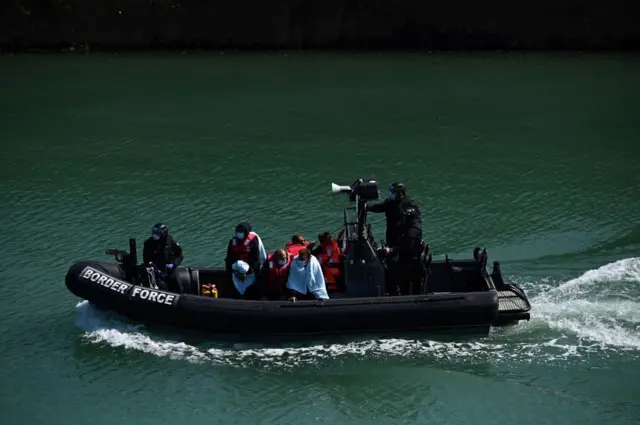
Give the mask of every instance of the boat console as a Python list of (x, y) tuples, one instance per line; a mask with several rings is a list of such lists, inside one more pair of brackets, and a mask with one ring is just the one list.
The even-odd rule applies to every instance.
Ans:
[[(367, 222), (366, 205), (368, 201), (380, 199), (379, 186), (375, 180), (362, 178), (357, 180), (349, 186), (342, 186), (332, 183), (332, 194), (343, 193), (348, 195), (350, 201), (357, 205), (344, 209), (344, 239), (342, 248), (344, 253), (345, 296), (351, 298), (384, 296), (386, 291), (386, 269), (378, 254), (376, 245), (371, 232), (371, 227)], [(355, 210), (355, 219), (350, 219), (348, 213), (351, 210)]]

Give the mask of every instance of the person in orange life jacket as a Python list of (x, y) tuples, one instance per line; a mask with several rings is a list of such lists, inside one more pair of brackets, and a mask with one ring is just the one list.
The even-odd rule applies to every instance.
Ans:
[(243, 222), (236, 225), (236, 235), (229, 240), (225, 262), (225, 267), (228, 274), (231, 278), (232, 272), (232, 267), (235, 262), (241, 260), (245, 262), (249, 265), (250, 271), (259, 274), (262, 265), (266, 259), (266, 254), (265, 249), (260, 237), (252, 230), (250, 223)]
[(289, 300), (294, 302), (298, 299), (315, 299), (322, 302), (329, 297), (327, 293), (325, 279), (320, 265), (316, 257), (312, 255), (310, 249), (302, 249), (297, 256), (293, 258), (289, 267), (289, 275), (286, 286), (289, 294)]
[(305, 240), (301, 235), (294, 235), (291, 240), (291, 241), (286, 243), (285, 247), (288, 252), (295, 257), (295, 256), (299, 254), (300, 250), (304, 249), (309, 247), (310, 243)]
[(342, 268), (344, 260), (344, 256), (338, 244), (329, 232), (323, 232), (318, 235), (319, 245), (313, 251), (313, 253), (318, 259), (322, 268), (328, 290), (337, 290), (342, 284), (343, 273), (342, 272)]
[(270, 300), (281, 300), (286, 294), (286, 285), (289, 275), (289, 266), (294, 256), (290, 254), (284, 249), (280, 248), (273, 253), (269, 253), (265, 264), (263, 267), (261, 290), (263, 296)]

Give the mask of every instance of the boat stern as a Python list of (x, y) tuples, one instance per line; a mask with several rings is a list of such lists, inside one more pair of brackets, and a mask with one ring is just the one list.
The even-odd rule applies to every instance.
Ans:
[(516, 324), (522, 320), (530, 321), (530, 315), (531, 305), (524, 291), (519, 287), (514, 284), (504, 284), (504, 286), (497, 290), (499, 303), (498, 314), (493, 325), (496, 326), (502, 326), (512, 324)]

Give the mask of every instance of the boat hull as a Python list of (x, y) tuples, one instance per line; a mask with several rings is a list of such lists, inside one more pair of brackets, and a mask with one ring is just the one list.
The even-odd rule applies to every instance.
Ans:
[(390, 296), (364, 298), (331, 298), (320, 305), (315, 301), (256, 301), (206, 297), (199, 295), (199, 277), (216, 270), (198, 270), (180, 267), (177, 272), (184, 290), (182, 294), (166, 292), (135, 285), (127, 281), (120, 265), (112, 263), (96, 261), (82, 261), (70, 267), (65, 280), (67, 288), (75, 295), (90, 302), (134, 320), (206, 331), (217, 334), (250, 337), (285, 337), (421, 331), (454, 334), (487, 334), (499, 316), (499, 295), (497, 291), (436, 293), (420, 295)]

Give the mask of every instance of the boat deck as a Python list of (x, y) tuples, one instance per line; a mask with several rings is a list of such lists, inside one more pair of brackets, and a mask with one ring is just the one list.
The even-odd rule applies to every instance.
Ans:
[(514, 292), (508, 290), (506, 291), (498, 291), (499, 301), (499, 311), (501, 312), (524, 311), (528, 310), (529, 306), (527, 302), (521, 298)]

